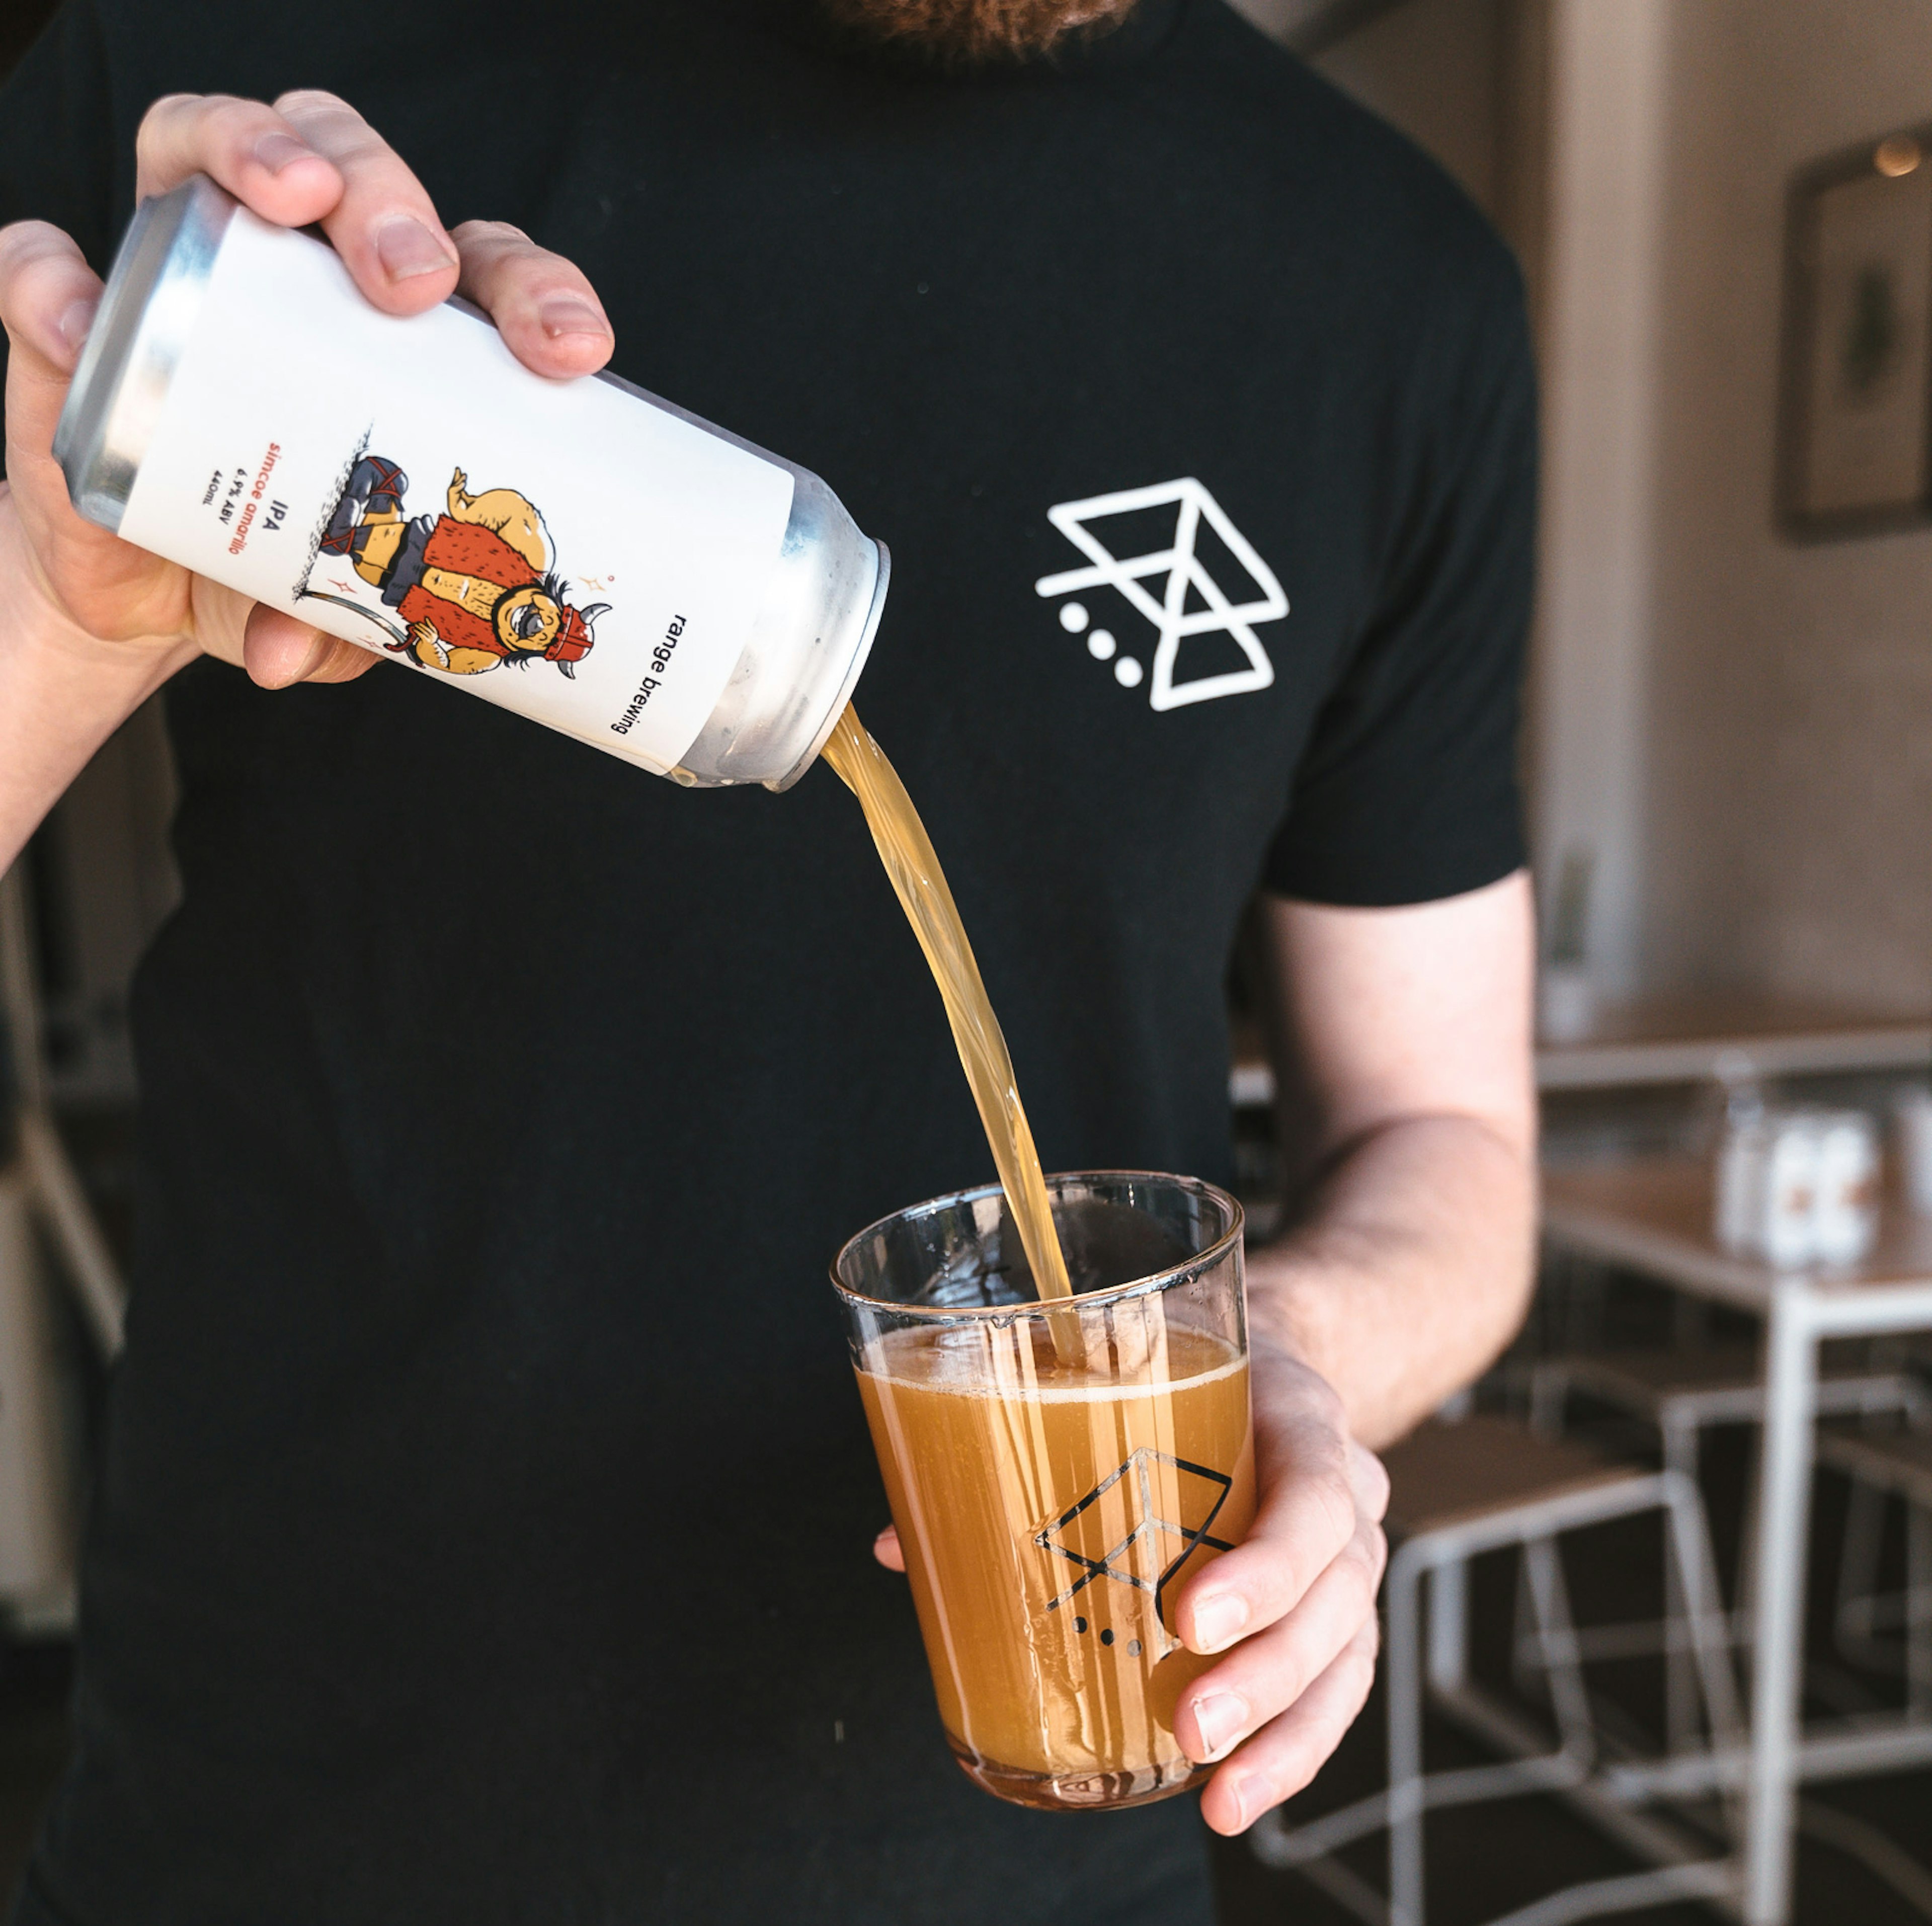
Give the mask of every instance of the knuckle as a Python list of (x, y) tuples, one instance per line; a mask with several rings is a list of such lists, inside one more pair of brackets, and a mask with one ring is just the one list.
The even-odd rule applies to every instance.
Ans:
[(1311, 1663), (1299, 1635), (1292, 1633), (1264, 1642), (1251, 1654), (1242, 1654), (1242, 1664), (1233, 1669), (1238, 1684), (1258, 1710), (1279, 1712), (1292, 1706), (1302, 1697), (1322, 1668)]
[(546, 291), (560, 289), (581, 293), (590, 287), (588, 279), (576, 264), (567, 257), (541, 248), (534, 248), (532, 266), (539, 272)]
[(38, 257), (45, 248), (50, 238), (58, 232), (46, 223), (31, 220), (14, 222), (0, 228), (0, 273), (19, 271)]
[(1378, 1642), (1364, 1651), (1352, 1647), (1336, 1660), (1338, 1682), (1343, 1686), (1349, 1699), (1358, 1705), (1372, 1690), (1376, 1670)]
[(1279, 1704), (1285, 1709), (1295, 1706), (1304, 1699), (1320, 1676), (1322, 1668), (1297, 1656), (1283, 1660), (1276, 1680)]
[(1357, 1518), (1354, 1492), (1345, 1472), (1338, 1465), (1330, 1464), (1310, 1474), (1309, 1480), (1310, 1496), (1322, 1514), (1338, 1545), (1346, 1543), (1355, 1536)]
[(1351, 1588), (1357, 1595), (1356, 1604), (1364, 1608), (1372, 1603), (1379, 1587), (1382, 1568), (1373, 1544), (1358, 1538), (1345, 1550), (1341, 1560)]
[(1307, 1389), (1312, 1415), (1340, 1438), (1346, 1436), (1347, 1424), (1346, 1408), (1338, 1391), (1324, 1378), (1316, 1376)]
[(1365, 1488), (1364, 1495), (1368, 1502), (1366, 1508), (1378, 1520), (1386, 1510), (1390, 1494), (1390, 1483), (1386, 1467), (1376, 1454), (1353, 1442), (1350, 1448), (1352, 1464), (1357, 1477)]
[(463, 246), (485, 249), (498, 254), (518, 250), (538, 251), (524, 231), (511, 224), (500, 220), (473, 220), (461, 224), (452, 236)]
[(379, 133), (353, 106), (335, 94), (322, 89), (306, 88), (278, 97), (274, 109), (328, 159), (338, 165), (388, 159), (393, 152)]
[(271, 111), (263, 103), (229, 94), (202, 96), (195, 104), (199, 130), (214, 142), (242, 142), (250, 140), (260, 134), (262, 122)]
[(1366, 1553), (1376, 1588), (1378, 1589), (1388, 1564), (1389, 1550), (1386, 1532), (1378, 1525), (1371, 1527), (1366, 1539)]
[(64, 292), (70, 299), (78, 292), (81, 280), (97, 286), (76, 247), (62, 231), (44, 222), (16, 223), (0, 230), (0, 305), (15, 316), (39, 302), (57, 300)]
[(204, 98), (191, 93), (178, 92), (158, 97), (144, 111), (137, 130), (137, 139), (148, 134), (161, 123), (178, 117), (184, 111), (194, 106)]
[(347, 113), (359, 119), (359, 116), (343, 98), (328, 90), (315, 88), (299, 88), (286, 91), (277, 96), (272, 104), (276, 111), (286, 116), (335, 112)]

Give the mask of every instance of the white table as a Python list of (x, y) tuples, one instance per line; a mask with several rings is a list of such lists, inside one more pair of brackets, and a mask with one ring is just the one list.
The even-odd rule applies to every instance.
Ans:
[(1859, 1070), (1922, 1070), (1932, 1064), (1932, 1015), (1886, 1013), (1802, 999), (1733, 996), (1656, 997), (1605, 1004), (1584, 1036), (1562, 1042), (1540, 1038), (1536, 1052), (1537, 1080), (1544, 1091), (1573, 1090)]
[[(1731, 998), (1671, 998), (1606, 1004), (1586, 1035), (1570, 1042), (1538, 1041), (1535, 1058), (1537, 1084), (1544, 1091), (1571, 1091), (1844, 1071), (1920, 1070), (1932, 1064), (1932, 1016), (1887, 1014), (1792, 999)], [(1274, 1102), (1274, 1077), (1257, 1030), (1250, 1026), (1237, 1033), (1229, 1094), (1234, 1108), (1266, 1108)]]
[(1801, 1730), (1804, 1604), (1819, 1346), (1825, 1337), (1932, 1330), (1932, 1222), (1889, 1209), (1873, 1255), (1855, 1268), (1784, 1272), (1724, 1252), (1712, 1238), (1712, 1179), (1707, 1166), (1688, 1160), (1656, 1159), (1550, 1171), (1545, 1174), (1544, 1232), (1553, 1247), (1636, 1270), (1688, 1292), (1755, 1313), (1766, 1324), (1766, 1415), (1761, 1446), (1760, 1578), (1752, 1610), (1753, 1675), (1748, 1756), (1742, 1761), (1702, 1754), (1628, 1771), (1656, 1792), (1694, 1793), (1742, 1773), (1746, 1787), (1743, 1916), (1748, 1926), (1784, 1926), (1791, 1912), (1792, 1844), (1799, 1781), (1892, 1770), (1932, 1760), (1932, 1726), (1900, 1719), (1840, 1730)]

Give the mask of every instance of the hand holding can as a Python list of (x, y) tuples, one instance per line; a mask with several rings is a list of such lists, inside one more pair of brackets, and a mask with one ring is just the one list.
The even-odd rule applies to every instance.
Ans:
[[(155, 103), (142, 122), (136, 150), (136, 194), (143, 200), (167, 193), (195, 174), (206, 175), (264, 222), (290, 229), (320, 224), (365, 300), (386, 314), (414, 315), (440, 304), (458, 287), (494, 315), (513, 353), (536, 372), (553, 377), (592, 373), (608, 358), (612, 334), (586, 280), (572, 265), (503, 229), (472, 223), (452, 237), (410, 170), (359, 116), (334, 96), (306, 90), (282, 96), (274, 106), (222, 97), (171, 96)], [(44, 626), (79, 649), (104, 642), (154, 662), (157, 680), (203, 651), (242, 665), (264, 686), (349, 679), (373, 665), (370, 656), (170, 562), (118, 542), (74, 512), (50, 448), (103, 290), (73, 240), (44, 222), (21, 222), (0, 232), (0, 314), (10, 334), (8, 497), (0, 506), (0, 556), (15, 609), (32, 600)]]
[[(261, 683), (346, 678), (385, 654), (649, 770), (696, 787), (754, 782), (784, 788), (813, 760), (856, 681), (883, 607), (888, 562), (818, 478), (596, 370), (612, 338), (585, 278), (511, 227), (474, 223), (451, 238), (407, 169), (344, 104), (303, 94), (278, 105), (175, 97), (151, 110), (142, 132), (141, 203), (104, 294), (64, 236), (30, 223), (0, 236), (0, 310), (27, 346), (11, 408), (21, 491), (0, 547), (42, 592), (44, 627), (81, 652), (105, 639), (153, 664), (156, 682), (200, 651), (244, 663)], [(454, 284), (499, 316), (444, 302)], [(320, 217), (330, 247), (292, 230)]]

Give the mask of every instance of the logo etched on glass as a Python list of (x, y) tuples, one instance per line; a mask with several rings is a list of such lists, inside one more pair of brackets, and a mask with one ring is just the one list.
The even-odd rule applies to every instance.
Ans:
[[(1076, 1569), (1078, 1575), (1046, 1604), (1046, 1611), (1058, 1611), (1101, 1579), (1128, 1586), (1151, 1598), (1156, 1622), (1170, 1650), (1162, 1612), (1166, 1587), (1200, 1547), (1228, 1551), (1232, 1545), (1210, 1534), (1232, 1489), (1232, 1479), (1218, 1472), (1144, 1445), (1135, 1450), (1109, 1476), (1035, 1532), (1034, 1545)], [(1183, 1522), (1192, 1512), (1202, 1514), (1195, 1526)]]

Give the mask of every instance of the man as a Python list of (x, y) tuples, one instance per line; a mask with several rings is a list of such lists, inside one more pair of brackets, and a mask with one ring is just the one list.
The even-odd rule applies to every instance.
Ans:
[(16, 1912), (26, 1926), (122, 1922), (1203, 1922), (1210, 1916), (1194, 1800), (1073, 1819), (999, 1805), (947, 1761), (891, 1535), (864, 1557), (884, 1506), (823, 1270), (843, 1236), (894, 1207), (979, 1178), (988, 1161), (936, 1002), (848, 796), (822, 772), (789, 793), (688, 794), (300, 628), (80, 524), (47, 452), (112, 240), (136, 198), (203, 170), (272, 221), (320, 224), (371, 301), (406, 314), (460, 290), (545, 374), (623, 374), (823, 472), (896, 554), (892, 604), (859, 698), (946, 856), (1051, 1166), (1228, 1172), (1223, 966), (1244, 903), (1265, 885), (1294, 1214), (1249, 1273), (1262, 1506), (1254, 1532), (1178, 1601), (1176, 1630), (1217, 1663), (1184, 1696), (1177, 1733), (1214, 1772), (1198, 1808), (1232, 1834), (1306, 1783), (1360, 1706), (1372, 1670), (1384, 1480), (1370, 1456), (1483, 1367), (1520, 1316), (1529, 1254), (1528, 915), (1510, 766), (1531, 524), (1532, 413), (1518, 285), (1501, 246), (1436, 170), (1211, 1), (649, 0), (543, 10), (441, 0), (385, 15), (381, 34), (324, 33), (298, 10), (72, 0), (7, 94), (1, 152), (0, 309), (11, 340), (0, 548), (0, 854), (10, 852), (119, 718), (165, 682), (182, 783), (176, 836), (187, 893), (137, 985), (146, 1168), (135, 1296), (86, 1554), (75, 1757)]

